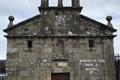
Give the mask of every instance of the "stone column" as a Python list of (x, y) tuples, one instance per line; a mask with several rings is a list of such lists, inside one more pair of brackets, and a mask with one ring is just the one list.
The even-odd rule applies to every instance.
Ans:
[(63, 7), (63, 0), (58, 0), (58, 7)]
[(72, 0), (72, 7), (80, 7), (80, 2), (79, 4), (80, 0)]
[(48, 0), (41, 0), (41, 7), (48, 7)]

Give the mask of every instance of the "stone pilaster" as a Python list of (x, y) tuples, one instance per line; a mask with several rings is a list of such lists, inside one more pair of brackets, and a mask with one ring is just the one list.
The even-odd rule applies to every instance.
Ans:
[(79, 0), (72, 0), (72, 7), (80, 7), (80, 3)]
[(48, 7), (48, 0), (41, 0), (41, 7)]
[(63, 0), (58, 0), (58, 7), (63, 7)]

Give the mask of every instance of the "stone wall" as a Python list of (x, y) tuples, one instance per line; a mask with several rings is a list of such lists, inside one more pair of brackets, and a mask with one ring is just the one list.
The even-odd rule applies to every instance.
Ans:
[[(107, 80), (114, 80), (110, 78), (110, 75), (113, 75), (114, 68), (110, 65), (115, 65), (109, 60), (108, 55), (109, 57), (111, 53), (112, 55), (111, 51), (107, 49), (109, 47), (110, 49), (110, 45), (106, 43), (110, 41), (109, 39), (105, 39), (95, 38), (95, 47), (92, 47), (92, 49), (90, 49), (88, 41), (90, 39), (88, 38), (48, 38), (44, 39), (40, 38), (32, 38), (33, 47), (30, 50), (27, 46), (27, 42), (26, 39), (12, 39), (8, 40), (8, 49), (7, 64), (9, 75), (8, 75), (10, 80), (11, 79), (16, 80), (16, 78), (19, 80), (24, 80), (29, 79), (33, 80), (33, 79), (37, 80), (41, 79), (42, 80), (51, 80), (51, 73), (62, 73), (69, 72), (71, 76), (70, 80), (79, 80), (77, 79), (85, 80), (83, 79), (87, 80), (95, 78), (102, 80), (106, 79)], [(105, 52), (107, 51), (110, 51), (109, 53)], [(61, 48), (61, 44), (63, 44), (62, 46)]]

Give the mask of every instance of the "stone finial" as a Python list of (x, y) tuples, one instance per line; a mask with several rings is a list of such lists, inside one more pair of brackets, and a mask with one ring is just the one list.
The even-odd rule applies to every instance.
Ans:
[(63, 0), (58, 0), (58, 7), (63, 7)]
[(41, 7), (48, 7), (48, 0), (41, 0)]
[(13, 25), (14, 17), (15, 16), (9, 16), (8, 18), (10, 22), (8, 26), (8, 28), (11, 27), (15, 26)]
[(112, 28), (113, 26), (111, 22), (112, 18), (112, 16), (107, 16), (106, 19), (108, 21), (107, 26)]
[(80, 0), (72, 0), (72, 7), (80, 7)]

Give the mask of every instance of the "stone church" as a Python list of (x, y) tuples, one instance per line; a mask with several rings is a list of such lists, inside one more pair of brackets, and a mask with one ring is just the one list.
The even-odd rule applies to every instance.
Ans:
[(33, 17), (23, 21), (17, 24), (13, 25), (14, 18), (13, 16), (9, 16), (9, 20), (10, 22), (8, 26), (4, 31), (8, 34), (4, 36), (7, 38), (7, 72), (7, 80), (115, 80), (115, 75), (114, 54), (113, 39), (116, 35), (112, 34), (118, 30), (114, 29), (111, 23), (112, 17), (107, 15), (106, 19), (108, 23), (107, 25), (101, 23), (88, 17), (81, 14), (82, 8), (79, 3), (81, 2), (78, 0), (72, 0), (72, 6), (67, 7), (63, 6), (63, 0), (58, 0), (58, 6), (56, 7), (52, 6), (51, 8), (49, 5), (49, 1), (47, 0), (41, 0), (41, 6), (38, 8), (40, 13), (37, 15)]

